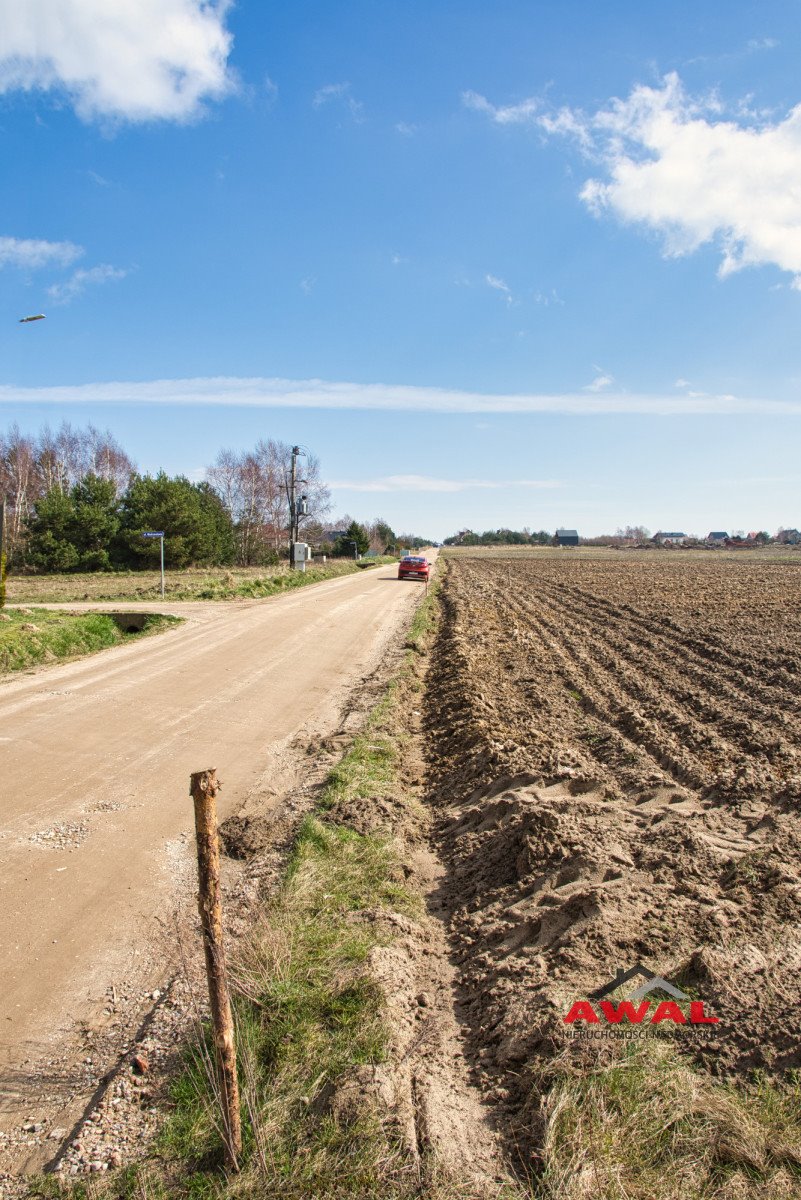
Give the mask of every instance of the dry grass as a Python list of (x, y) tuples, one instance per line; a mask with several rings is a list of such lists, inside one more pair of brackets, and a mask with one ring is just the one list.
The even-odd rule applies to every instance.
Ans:
[[(304, 573), (291, 571), (286, 563), (273, 567), (195, 568), (166, 572), (165, 593), (169, 600), (221, 600), (269, 596), (288, 589), (354, 573), (362, 569), (396, 560), (379, 558), (374, 560), (332, 560), (323, 565), (311, 565)], [(12, 604), (34, 604), (84, 601), (109, 602), (131, 602), (160, 599), (160, 573), (156, 571), (125, 572), (31, 576), (11, 576), (7, 582), (7, 603)]]
[(696, 1068), (668, 1042), (652, 1041), (630, 1045), (615, 1061), (569, 1069), (564, 1061), (555, 1061), (535, 1077), (531, 1103), (532, 1115), (543, 1124), (542, 1169), (533, 1188), (538, 1200), (788, 1200), (801, 1194), (801, 1088), (795, 1079), (782, 1084), (757, 1078), (738, 1084), (716, 1080)]
[(343, 1085), (371, 1075), (386, 1057), (389, 1037), (383, 994), (370, 974), (369, 953), (391, 937), (392, 923), (375, 919), (383, 911), (415, 913), (422, 901), (407, 887), (395, 838), (385, 833), (357, 833), (339, 813), (368, 795), (391, 795), (400, 808), (404, 802), (402, 776), (405, 705), (422, 686), (416, 654), (431, 626), (435, 590), (414, 620), (406, 664), (329, 780), (315, 812), (302, 822), (283, 881), (269, 900), (245, 944), (239, 947), (232, 969), (244, 1143), (241, 1173), (225, 1175), (209, 1032), (201, 1030), (173, 1087), (173, 1110), (151, 1161), (98, 1181), (58, 1184), (51, 1180), (37, 1181), (38, 1195), (127, 1200), (258, 1200), (269, 1195), (288, 1200), (418, 1200), (470, 1200), (471, 1192), (431, 1171), (431, 1183), (422, 1188), (419, 1167), (365, 1090), (357, 1084), (358, 1102), (341, 1107), (335, 1101)]

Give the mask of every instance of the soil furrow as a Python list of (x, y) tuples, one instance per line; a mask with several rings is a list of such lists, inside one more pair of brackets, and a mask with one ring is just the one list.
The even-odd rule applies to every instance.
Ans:
[[(609, 1060), (610, 1046), (571, 1039), (563, 1014), (616, 973), (642, 963), (706, 1003), (719, 1020), (706, 1038), (676, 1041), (700, 1069), (714, 1073), (759, 1070), (775, 1076), (801, 1065), (801, 824), (797, 810), (801, 724), (793, 707), (770, 727), (768, 704), (782, 689), (756, 682), (753, 705), (745, 691), (747, 675), (731, 669), (731, 657), (748, 641), (767, 678), (785, 683), (784, 662), (794, 662), (801, 647), (801, 623), (790, 620), (776, 633), (775, 622), (797, 586), (791, 570), (767, 578), (768, 604), (757, 603), (765, 574), (706, 569), (683, 579), (670, 561), (660, 570), (627, 563), (536, 559), (530, 561), (457, 558), (450, 565), (443, 596), (444, 615), (424, 714), (430, 754), (428, 802), (434, 814), (435, 846), (447, 871), (440, 888), (461, 999), (459, 1010), (466, 1052), (480, 1086), (495, 1106), (509, 1152), (536, 1174), (545, 1143), (544, 1102), (552, 1065), (579, 1074)], [(690, 645), (730, 644), (725, 667), (698, 655)], [(767, 735), (775, 739), (775, 760), (764, 755)], [(681, 644), (675, 656), (666, 655), (667, 637)], [(728, 611), (723, 600), (728, 587), (737, 601)]]
[[(774, 654), (759, 654), (749, 647), (739, 646), (736, 656), (720, 636), (700, 633), (669, 617), (641, 612), (630, 604), (620, 605), (574, 586), (561, 586), (561, 591), (579, 598), (591, 609), (601, 614), (606, 621), (622, 622), (640, 630), (650, 638), (657, 638), (671, 654), (690, 659), (699, 658), (731, 676), (745, 698), (753, 696), (756, 681), (767, 691), (778, 690), (799, 712), (798, 686), (801, 663), (798, 655), (788, 655), (785, 662), (778, 662)], [(544, 588), (550, 584), (540, 578), (538, 585)], [(559, 586), (551, 582), (550, 587)]]
[[(557, 636), (560, 625), (567, 628), (564, 646), (619, 712), (611, 717), (612, 723), (629, 731), (640, 725), (647, 736), (634, 736), (675, 779), (702, 790), (726, 789), (730, 781), (731, 763), (744, 754), (751, 756), (760, 787), (768, 794), (782, 794), (786, 779), (798, 770), (794, 746), (786, 746), (776, 731), (775, 718), (772, 727), (751, 720), (751, 713), (716, 701), (713, 688), (702, 694), (673, 669), (673, 664), (659, 659), (644, 648), (634, 647), (609, 624), (601, 635), (588, 620), (567, 611), (572, 623), (560, 621), (565, 612), (555, 597), (553, 615), (547, 616), (542, 606), (532, 616)], [(674, 744), (668, 752), (660, 745), (660, 736), (666, 731)], [(532, 609), (531, 601), (522, 601), (523, 610)], [(605, 680), (596, 667), (603, 669), (609, 676)], [(643, 713), (638, 713), (632, 702), (643, 707)], [(634, 653), (640, 661), (630, 661)], [(658, 733), (651, 733), (655, 722)], [(625, 695), (616, 694), (619, 686)]]

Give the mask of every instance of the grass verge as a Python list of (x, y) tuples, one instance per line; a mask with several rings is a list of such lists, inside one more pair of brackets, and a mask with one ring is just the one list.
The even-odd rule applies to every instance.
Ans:
[(180, 618), (157, 614), (147, 616), (144, 630), (137, 633), (123, 633), (109, 615), (96, 613), (76, 614), (38, 609), (33, 612), (9, 609), (4, 611), (0, 625), (0, 677), (38, 665), (43, 665), (87, 655), (102, 649), (161, 631), (172, 625), (180, 623)]
[(539, 1200), (786, 1200), (801, 1195), (801, 1086), (796, 1076), (779, 1083), (755, 1075), (750, 1081), (720, 1081), (698, 1070), (672, 1044), (657, 1040), (627, 1046), (613, 1062), (568, 1071), (558, 1060), (535, 1077), (533, 1104), (540, 1107), (544, 1125), (542, 1168), (533, 1192)]
[[(192, 569), (166, 572), (165, 596), (171, 600), (225, 600), (269, 597), (287, 590), (355, 573), (362, 569), (397, 562), (393, 557), (360, 560), (338, 560), (308, 567), (305, 572), (290, 571), (287, 564), (272, 568)], [(25, 604), (88, 601), (133, 602), (160, 598), (160, 573), (151, 571), (36, 576), (11, 576), (7, 582), (8, 602)]]
[[(410, 1200), (421, 1195), (419, 1169), (369, 1098), (369, 1081), (386, 1057), (389, 1038), (382, 993), (370, 975), (370, 952), (391, 941), (393, 925), (380, 915), (420, 913), (422, 900), (407, 886), (396, 839), (387, 832), (359, 833), (343, 816), (367, 798), (388, 797), (398, 806), (416, 801), (403, 795), (401, 772), (408, 733), (404, 732), (404, 707), (423, 687), (415, 656), (435, 628), (435, 583), (413, 617), (406, 659), (344, 758), (330, 773), (314, 811), (301, 823), (283, 880), (237, 954), (232, 969), (244, 1141), (243, 1171), (237, 1176), (225, 1176), (208, 1030), (187, 1051), (185, 1065), (172, 1086), (172, 1111), (149, 1163), (130, 1167), (101, 1182), (59, 1183), (49, 1176), (36, 1182), (32, 1195), (86, 1197), (198, 1198), (220, 1200), (274, 1196), (287, 1200), (353, 1200)], [(446, 1185), (425, 1193), (439, 1200), (454, 1200), (465, 1193)], [(349, 1081), (359, 1101), (347, 1100)]]

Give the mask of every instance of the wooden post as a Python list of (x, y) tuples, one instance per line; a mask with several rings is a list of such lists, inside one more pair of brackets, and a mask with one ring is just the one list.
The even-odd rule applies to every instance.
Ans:
[(202, 928), (216, 1056), (216, 1062), (222, 1102), (226, 1163), (230, 1170), (238, 1171), (242, 1144), (239, 1097), (233, 1024), (224, 953), (221, 900), (219, 841), (216, 814), (216, 796), (220, 786), (214, 768), (191, 774), (190, 793), (194, 802), (199, 881), (198, 904)]

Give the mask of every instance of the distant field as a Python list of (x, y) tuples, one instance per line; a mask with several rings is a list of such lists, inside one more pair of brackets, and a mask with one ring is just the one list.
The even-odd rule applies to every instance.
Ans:
[(515, 546), (443, 547), (442, 552), (446, 557), (493, 558), (523, 558), (539, 561), (552, 558), (566, 562), (573, 560), (586, 561), (603, 561), (624, 560), (631, 563), (640, 560), (655, 562), (723, 562), (728, 561), (744, 563), (793, 563), (801, 567), (801, 547), (783, 546), (776, 545), (757, 549), (734, 550), (712, 549), (707, 550), (651, 548), (647, 549), (591, 547)]
[[(273, 567), (200, 568), (166, 572), (165, 595), (171, 600), (221, 600), (264, 597), (282, 592), (287, 589), (353, 573), (362, 568), (390, 562), (394, 559), (378, 558), (357, 563), (352, 560), (341, 560), (307, 568), (305, 573), (290, 571), (287, 564)], [(10, 577), (7, 582), (7, 599), (9, 604), (70, 602), (74, 601), (133, 602), (160, 598), (160, 574), (156, 571), (76, 574)]]

